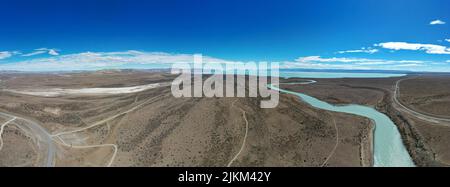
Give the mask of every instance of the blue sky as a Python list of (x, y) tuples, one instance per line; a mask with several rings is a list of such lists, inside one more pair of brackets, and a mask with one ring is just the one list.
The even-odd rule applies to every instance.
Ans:
[(425, 71), (450, 71), (450, 1), (444, 0), (304, 0), (280, 1), (248, 0), (244, 1), (232, 0), (223, 1), (215, 0), (164, 0), (158, 1), (130, 0), (126, 1), (112, 0), (67, 0), (63, 1), (35, 0), (1, 0), (0, 17), (2, 17), (0, 33), (0, 70), (68, 70), (83, 69), (167, 67), (171, 62), (190, 61), (189, 54), (202, 53), (207, 60), (232, 62), (241, 61), (277, 61), (287, 68), (368, 69), (391, 69)]

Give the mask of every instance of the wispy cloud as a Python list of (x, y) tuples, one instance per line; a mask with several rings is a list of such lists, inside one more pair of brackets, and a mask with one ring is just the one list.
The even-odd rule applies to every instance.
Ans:
[(0, 51), (0, 60), (9, 58), (15, 55), (20, 54), (20, 52), (16, 51)]
[(450, 48), (444, 46), (432, 44), (409, 43), (406, 42), (385, 42), (387, 43), (383, 43), (375, 44), (375, 46), (381, 47), (386, 49), (397, 50), (413, 50), (418, 51), (416, 50), (424, 51), (429, 54), (450, 54)]
[(357, 58), (338, 58), (336, 57), (324, 58), (320, 56), (309, 56), (297, 58), (294, 62), (284, 62), (285, 67), (290, 68), (312, 68), (343, 69), (391, 69), (397, 67), (397, 69), (402, 69), (410, 67), (425, 66), (430, 61), (410, 60), (391, 60), (379, 59)]
[[(48, 71), (71, 70), (92, 70), (112, 68), (127, 68), (131, 66), (137, 66), (145, 68), (148, 67), (156, 67), (150, 65), (157, 65), (163, 67), (170, 67), (170, 64), (177, 63), (193, 63), (193, 54), (175, 54), (159, 52), (145, 52), (129, 50), (131, 51), (113, 52), (87, 52), (74, 54), (55, 56), (53, 57), (32, 59), (14, 63), (0, 64), (0, 70), (10, 70), (33, 71)], [(203, 62), (208, 63), (223, 63), (228, 64), (237, 62), (204, 56), (203, 57)]]
[(364, 48), (360, 48), (362, 49), (352, 50), (339, 51), (336, 53), (340, 54), (349, 53), (366, 53), (371, 54), (375, 53), (379, 51), (378, 49), (366, 48), (368, 49)]
[(25, 57), (33, 56), (41, 54), (45, 54), (45, 53), (50, 55), (55, 56), (59, 55), (58, 50), (56, 49), (40, 48), (39, 49), (35, 49), (34, 52), (29, 53), (21, 55)]
[(445, 41), (450, 42), (450, 39), (445, 39)]
[(437, 19), (438, 20), (434, 20), (429, 23), (431, 25), (442, 25), (447, 23), (441, 20)]
[(8, 51), (3, 51), (1, 52), (0, 53), (0, 59), (5, 59), (10, 57), (13, 55)]
[(378, 59), (358, 58), (338, 58), (334, 57), (328, 58), (323, 58), (320, 56), (308, 56), (306, 57), (300, 57), (295, 60), (296, 62), (307, 63), (321, 63), (325, 62), (330, 63), (328, 62), (348, 63), (369, 64), (388, 64), (405, 63), (409, 63), (422, 64), (428, 61), (410, 60), (390, 60)]
[(49, 49), (48, 52), (48, 54), (55, 56), (59, 55), (60, 54), (56, 51), (58, 50), (53, 49)]
[[(64, 55), (42, 58), (31, 59), (18, 62), (0, 64), (0, 70), (38, 71), (58, 71), (81, 70), (116, 69), (131, 68), (170, 68), (173, 63), (193, 63), (193, 54), (178, 54), (158, 52), (131, 51), (107, 52), (88, 52)], [(417, 70), (417, 67), (426, 67), (431, 63), (430, 61), (408, 60), (393, 60), (362, 58), (349, 58), (331, 57), (327, 58), (319, 56), (304, 56), (291, 61), (284, 61), (279, 63), (281, 68), (302, 68), (325, 69), (380, 69)], [(239, 61), (233, 61), (207, 56), (203, 56), (203, 63), (212, 63), (231, 64), (242, 63)]]
[(36, 51), (29, 53), (21, 55), (25, 57), (33, 56), (41, 54), (46, 53), (46, 51)]
[(329, 58), (323, 58), (320, 56), (308, 56), (306, 57), (300, 57), (295, 60), (295, 61), (304, 63), (321, 62), (339, 62), (343, 63), (356, 62), (364, 61), (367, 59), (357, 58), (339, 58), (335, 57)]

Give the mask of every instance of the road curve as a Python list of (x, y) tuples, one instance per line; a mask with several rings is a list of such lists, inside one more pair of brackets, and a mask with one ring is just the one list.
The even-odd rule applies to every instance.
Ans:
[[(26, 123), (20, 124), (16, 124), (19, 126), (23, 125), (30, 130), (33, 135), (45, 145), (47, 145), (47, 157), (44, 167), (55, 167), (55, 155), (56, 155), (54, 138), (56, 137), (62, 140), (59, 136), (62, 135), (69, 134), (82, 131), (102, 124), (110, 120), (117, 118), (118, 116), (126, 114), (135, 110), (156, 99), (159, 96), (156, 96), (149, 99), (126, 111), (97, 122), (86, 127), (74, 130), (63, 132), (57, 133), (52, 135), (44, 128), (37, 123), (31, 120), (10, 114), (2, 112), (0, 114), (1, 115), (11, 118), (15, 120), (21, 120)], [(70, 145), (71, 147), (76, 148), (85, 148), (98, 147), (109, 146), (113, 147), (114, 151), (113, 155), (110, 161), (107, 166), (111, 166), (114, 160), (117, 153), (117, 145), (113, 144), (103, 144), (99, 145), (77, 146)], [(171, 84), (165, 83), (157, 83), (158, 85), (157, 87), (169, 86)], [(9, 123), (9, 122), (1, 125), (3, 126)], [(68, 144), (63, 143), (66, 147)]]
[(432, 116), (413, 110), (402, 104), (398, 99), (399, 97), (400, 99), (400, 88), (399, 86), (402, 81), (410, 79), (413, 79), (414, 77), (412, 78), (406, 78), (396, 81), (394, 94), (393, 99), (394, 103), (395, 103), (405, 110), (404, 111), (411, 115), (429, 122), (435, 123), (444, 126), (450, 126), (450, 125), (446, 124), (438, 123), (441, 122), (450, 122), (450, 119), (437, 117)]
[(16, 119), (15, 117), (7, 121), (0, 126), (0, 151), (2, 150), (3, 146), (3, 141), (2, 136), (4, 129), (5, 126)]
[(51, 134), (49, 133), (41, 126), (39, 124), (27, 119), (18, 116), (14, 116), (14, 115), (1, 112), (0, 111), (0, 115), (6, 116), (12, 118), (16, 120), (21, 120), (25, 122), (26, 123), (21, 124), (17, 123), (18, 126), (24, 125), (25, 127), (29, 129), (34, 136), (43, 143), (47, 145), (47, 157), (46, 161), (43, 166), (46, 167), (53, 167), (55, 163), (54, 161), (56, 152), (55, 150), (55, 146)]

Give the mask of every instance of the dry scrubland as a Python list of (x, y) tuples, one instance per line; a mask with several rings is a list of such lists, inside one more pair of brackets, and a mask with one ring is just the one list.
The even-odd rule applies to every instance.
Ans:
[[(401, 92), (399, 100), (409, 108), (424, 114), (445, 119), (450, 119), (450, 75), (431, 76), (427, 75), (425, 76), (415, 76), (401, 82), (400, 87)], [(423, 140), (419, 143), (425, 144), (425, 150), (429, 150), (430, 152), (429, 156), (433, 159), (448, 166), (450, 165), (450, 148), (449, 144), (450, 140), (450, 122), (436, 124), (415, 118), (410, 115), (406, 115), (407, 119), (411, 121), (412, 125), (416, 128)]]
[[(395, 87), (397, 80), (403, 80), (399, 83), (400, 91), (400, 102), (409, 108), (428, 115), (445, 118), (449, 118), (450, 114), (450, 83), (450, 75), (435, 75), (426, 74), (422, 75), (410, 75), (406, 77), (390, 78), (350, 79), (318, 79), (316, 84), (297, 86), (291, 86), (292, 90), (302, 92), (334, 104), (345, 104), (354, 103), (374, 106), (380, 111), (388, 115), (395, 123), (398, 127), (402, 136), (403, 140), (415, 163), (419, 166), (450, 166), (450, 150), (448, 144), (450, 141), (450, 123), (443, 121), (433, 122), (433, 120), (427, 120), (407, 112), (401, 107), (393, 102)], [(289, 81), (297, 81), (302, 79), (292, 79)]]
[[(373, 125), (369, 120), (355, 116), (315, 109), (302, 102), (296, 96), (281, 94), (279, 107), (272, 109), (261, 109), (259, 105), (261, 98), (175, 98), (171, 95), (170, 87), (164, 86), (136, 93), (101, 96), (76, 96), (40, 97), (8, 92), (2, 89), (70, 88), (117, 87), (134, 86), (162, 82), (170, 82), (175, 76), (165, 73), (137, 71), (103, 71), (91, 73), (52, 74), (7, 74), (1, 75), (0, 112), (17, 115), (40, 124), (51, 134), (59, 134), (53, 140), (57, 148), (55, 166), (135, 166), (315, 166), (370, 166), (372, 162), (371, 143), (371, 136)], [(30, 138), (12, 125), (7, 125), (3, 135), (4, 147), (0, 152), (0, 166), (36, 165), (35, 159), (43, 156)], [(374, 102), (361, 97), (361, 101)], [(8, 119), (1, 117), (0, 123)]]
[(446, 118), (450, 118), (450, 76), (440, 75), (442, 76), (426, 76), (412, 77), (401, 82), (400, 88), (401, 94), (400, 101), (404, 104), (413, 109), (427, 114)]

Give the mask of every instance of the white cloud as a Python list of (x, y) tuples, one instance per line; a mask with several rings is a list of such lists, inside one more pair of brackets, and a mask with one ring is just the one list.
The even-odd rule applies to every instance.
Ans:
[(337, 53), (341, 54), (348, 53), (367, 53), (371, 54), (375, 53), (379, 51), (378, 49), (366, 48), (368, 49), (364, 48), (360, 48), (362, 49), (354, 50), (338, 51)]
[(365, 64), (369, 65), (374, 64), (386, 64), (405, 63), (409, 63), (422, 64), (426, 62), (427, 61), (409, 60), (390, 60), (378, 59), (358, 58), (338, 58), (334, 57), (330, 58), (323, 58), (319, 56), (308, 56), (306, 57), (301, 57), (296, 59), (296, 62), (307, 63), (333, 63), (331, 62), (338, 63), (344, 63)]
[(450, 49), (445, 46), (430, 44), (411, 43), (403, 42), (387, 42), (385, 43), (375, 44), (375, 46), (381, 47), (383, 48), (395, 50), (413, 50), (418, 51), (416, 50), (424, 51), (429, 54), (450, 54)]
[(56, 49), (40, 48), (39, 49), (35, 49), (34, 52), (29, 53), (21, 55), (25, 57), (33, 56), (46, 53), (50, 55), (55, 56), (59, 55), (58, 50)]
[(20, 54), (20, 52), (16, 51), (0, 51), (0, 60), (4, 59), (9, 58), (15, 55)]
[(395, 64), (391, 66), (393, 67), (410, 67), (425, 66), (422, 64), (408, 63), (404, 64)]
[(3, 59), (8, 58), (12, 56), (11, 52), (7, 51), (4, 51), (0, 52), (0, 59)]
[(429, 23), (431, 25), (442, 25), (447, 23), (438, 19), (436, 20), (434, 20)]
[(46, 53), (46, 51), (36, 51), (34, 52), (28, 53), (26, 54), (21, 55), (25, 57), (33, 56), (41, 54)]
[[(170, 68), (173, 63), (193, 63), (193, 54), (178, 54), (158, 52), (126, 51), (120, 51), (118, 52), (88, 52), (31, 59), (18, 62), (0, 64), (0, 70), (38, 71), (52, 71), (85, 70), (113, 69), (136, 68)], [(342, 58), (334, 57), (326, 58), (319, 56), (298, 57), (297, 60), (280, 62), (280, 68), (303, 68), (326, 69), (387, 69), (412, 70), (417, 69), (417, 65), (426, 67), (431, 61), (401, 60), (369, 59), (370, 58)], [(207, 56), (203, 56), (203, 63), (237, 64), (241, 61), (231, 61)]]
[[(167, 68), (174, 63), (193, 63), (193, 55), (189, 54), (174, 54), (158, 52), (147, 52), (135, 51), (129, 50), (131, 51), (115, 52), (88, 52), (43, 58), (32, 59), (14, 63), (4, 64), (0, 64), (0, 70), (11, 70), (34, 71), (46, 71), (69, 70), (92, 70), (114, 68), (127, 68), (131, 65), (145, 68), (154, 65), (162, 66)], [(203, 56), (203, 62), (206, 63), (226, 63), (224, 64), (237, 63), (234, 61), (229, 61), (221, 59)]]
[(49, 49), (48, 54), (55, 56), (59, 55), (59, 53), (54, 49)]
[(412, 60), (391, 60), (379, 59), (357, 58), (339, 58), (335, 57), (327, 58), (323, 58), (319, 56), (309, 56), (297, 58), (294, 62), (284, 62), (284, 68), (309, 68), (318, 69), (322, 68), (331, 69), (361, 69), (365, 70), (370, 69), (385, 69), (389, 70), (393, 68), (398, 70), (403, 69), (412, 69), (418, 66), (426, 66), (426, 63), (429, 63), (429, 61)]
[(320, 56), (308, 56), (306, 57), (300, 57), (295, 60), (295, 61), (305, 63), (323, 62), (340, 62), (344, 63), (355, 62), (363, 61), (366, 59), (356, 58), (339, 58), (335, 57), (329, 58), (323, 58)]
[(445, 39), (445, 41), (450, 42), (450, 39)]

